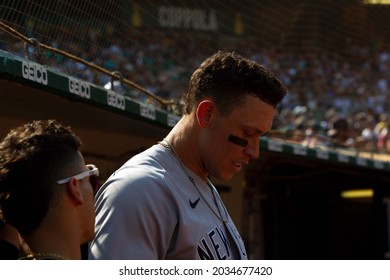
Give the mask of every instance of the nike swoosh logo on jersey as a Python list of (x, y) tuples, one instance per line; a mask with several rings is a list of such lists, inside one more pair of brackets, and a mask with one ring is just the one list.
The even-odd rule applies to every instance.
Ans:
[(199, 198), (193, 202), (189, 199), (189, 203), (192, 209), (193, 208), (194, 209), (197, 205), (200, 200), (200, 198)]

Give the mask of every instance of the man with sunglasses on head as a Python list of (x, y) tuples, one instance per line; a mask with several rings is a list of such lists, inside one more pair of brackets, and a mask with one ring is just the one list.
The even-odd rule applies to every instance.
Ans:
[(244, 244), (217, 191), (210, 180), (210, 176), (222, 180), (229, 180), (251, 160), (259, 157), (259, 138), (271, 128), (276, 112), (276, 107), (286, 94), (286, 89), (273, 73), (258, 64), (235, 53), (220, 51), (205, 60), (192, 75), (187, 92), (184, 97), (185, 106), (182, 118), (162, 141), (132, 158), (113, 174), (97, 193), (95, 206), (97, 214), (94, 240), (91, 245), (89, 258), (97, 259), (248, 259)]
[(98, 185), (98, 169), (93, 165), (86, 165), (83, 156), (80, 151), (81, 142), (71, 129), (54, 120), (40, 120), (31, 122), (11, 130), (0, 144), (0, 206), (2, 214), (1, 218), (4, 222), (17, 229), (19, 233), (29, 248), (22, 259), (81, 259), (81, 253), (80, 246), (93, 238), (95, 217), (94, 208), (94, 192)]

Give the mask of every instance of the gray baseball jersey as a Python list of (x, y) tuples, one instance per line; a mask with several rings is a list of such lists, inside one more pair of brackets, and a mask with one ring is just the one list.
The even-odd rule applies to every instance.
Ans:
[[(178, 159), (173, 155), (171, 151), (160, 145), (155, 145), (145, 151), (133, 157), (114, 173), (100, 189), (96, 197), (95, 207), (96, 213), (95, 238), (91, 244), (89, 254), (89, 259), (229, 259), (247, 259), (247, 254), (242, 240), (237, 230), (217, 192), (210, 182), (206, 182), (188, 169), (184, 170)], [(195, 180), (192, 184), (187, 174)]]

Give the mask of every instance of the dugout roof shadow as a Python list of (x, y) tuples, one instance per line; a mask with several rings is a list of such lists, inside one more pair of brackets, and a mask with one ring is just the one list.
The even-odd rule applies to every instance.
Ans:
[(70, 126), (83, 141), (83, 153), (92, 154), (99, 157), (114, 158), (135, 153), (149, 146), (165, 136), (169, 131), (167, 128), (161, 127), (139, 120), (120, 115), (91, 105), (62, 97), (38, 88), (33, 88), (24, 84), (0, 78), (0, 137), (3, 138), (8, 132), (12, 128), (33, 120), (40, 119), (47, 119), (52, 118)]

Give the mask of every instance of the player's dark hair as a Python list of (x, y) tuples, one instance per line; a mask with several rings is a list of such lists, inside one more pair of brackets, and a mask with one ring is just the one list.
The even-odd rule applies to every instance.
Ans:
[(252, 95), (267, 103), (275, 108), (287, 93), (287, 89), (273, 73), (256, 62), (249, 60), (234, 52), (219, 51), (206, 59), (192, 75), (190, 79), (188, 89), (184, 97), (184, 114), (188, 114), (203, 100), (207, 98), (212, 99), (223, 114), (229, 113), (233, 107), (238, 105), (247, 95)]
[(69, 128), (62, 125), (54, 120), (40, 121), (34, 121), (11, 130), (0, 144), (0, 205), (2, 212), (3, 219), (9, 224), (13, 226), (22, 234), (28, 234), (39, 225), (44, 218), (49, 208), (56, 193), (60, 186), (56, 185), (56, 181), (62, 178), (69, 168), (73, 168), (73, 164), (78, 158), (78, 151), (81, 145), (81, 141)]

